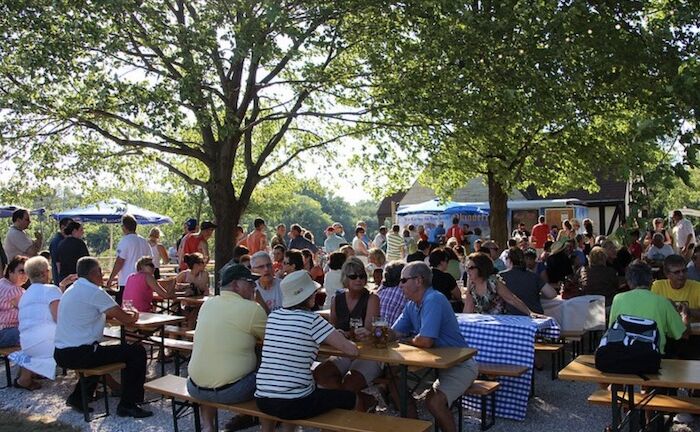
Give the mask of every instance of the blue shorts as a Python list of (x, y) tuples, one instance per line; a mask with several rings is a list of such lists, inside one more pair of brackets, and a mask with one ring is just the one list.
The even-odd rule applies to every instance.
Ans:
[(255, 390), (256, 380), (256, 370), (240, 379), (231, 385), (221, 390), (214, 390), (204, 389), (195, 385), (190, 378), (187, 382), (188, 391), (191, 396), (202, 400), (225, 404), (234, 404), (239, 403), (253, 399)]
[(11, 327), (0, 330), (0, 347), (9, 347), (21, 345), (20, 344), (19, 330), (18, 327)]

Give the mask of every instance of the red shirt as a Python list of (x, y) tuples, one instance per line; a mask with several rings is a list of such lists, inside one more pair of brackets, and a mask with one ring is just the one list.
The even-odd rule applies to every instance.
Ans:
[[(194, 253), (199, 251), (199, 245), (201, 241), (201, 236), (192, 234), (186, 237), (184, 241), (183, 250), (183, 258), (185, 255), (189, 254)], [(188, 268), (186, 262), (185, 264), (184, 260), (180, 263), (179, 268), (181, 270), (185, 270)]]
[(637, 241), (633, 242), (628, 248), (628, 250), (632, 256), (633, 256), (637, 259), (641, 259), (642, 252), (642, 248), (641, 244)]
[(539, 223), (534, 225), (532, 229), (532, 234), (531, 232), (533, 246), (536, 248), (544, 248), (544, 245), (547, 240), (549, 232), (549, 228), (547, 224)]
[(456, 238), (458, 245), (460, 245), (461, 247), (462, 241), (462, 229), (457, 225), (452, 225), (447, 231), (446, 235), (446, 239), (448, 240), (453, 237)]

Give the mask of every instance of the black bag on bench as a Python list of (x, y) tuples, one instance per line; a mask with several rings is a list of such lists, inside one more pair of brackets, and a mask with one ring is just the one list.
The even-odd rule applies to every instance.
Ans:
[(602, 337), (600, 344), (595, 353), (595, 365), (598, 370), (609, 373), (646, 374), (657, 374), (660, 368), (661, 356), (659, 346), (659, 332), (656, 322), (649, 319), (625, 315), (620, 315)]

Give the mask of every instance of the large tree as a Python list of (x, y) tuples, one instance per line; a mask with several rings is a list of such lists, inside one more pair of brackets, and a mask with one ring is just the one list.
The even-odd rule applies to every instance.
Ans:
[(506, 202), (510, 190), (535, 184), (539, 192), (559, 192), (580, 187), (595, 189), (597, 172), (627, 180), (631, 168), (654, 144), (654, 138), (675, 132), (685, 119), (694, 118), (690, 106), (679, 99), (679, 82), (685, 79), (686, 89), (694, 76), (683, 68), (698, 71), (693, 59), (697, 51), (693, 23), (697, 23), (699, 7), (680, 1), (531, 1), (506, 0), (462, 2), (409, 2), (386, 13), (399, 31), (378, 21), (373, 38), (362, 45), (374, 80), (374, 97), (383, 108), (379, 120), (388, 125), (377, 138), (380, 147), (367, 149), (369, 159), (381, 162), (401, 178), (423, 171), (422, 180), (445, 197), (475, 176), (482, 176), (489, 187), (491, 237), (504, 244), (507, 237)]
[(360, 119), (367, 110), (348, 108), (344, 103), (346, 84), (355, 81), (358, 72), (347, 43), (348, 35), (366, 31), (361, 21), (346, 19), (382, 5), (374, 1), (274, 0), (138, 0), (81, 1), (67, 0), (20, 0), (0, 3), (0, 150), (3, 160), (13, 160), (22, 171), (34, 169), (45, 176), (62, 172), (89, 174), (107, 166), (113, 169), (167, 169), (206, 191), (217, 223), (216, 261), (219, 266), (230, 259), (233, 230), (258, 185), (293, 162), (297, 156), (359, 131), (345, 126)]

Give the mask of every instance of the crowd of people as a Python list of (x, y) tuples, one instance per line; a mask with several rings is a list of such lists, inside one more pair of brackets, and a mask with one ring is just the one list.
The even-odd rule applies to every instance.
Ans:
[[(541, 315), (544, 300), (588, 294), (603, 295), (612, 318), (633, 308), (653, 316), (671, 340), (684, 335), (678, 323), (700, 318), (699, 253), (694, 250), (695, 236), (690, 223), (676, 210), (673, 229), (665, 229), (663, 220), (655, 220), (653, 228), (643, 235), (636, 229), (624, 229), (616, 233), (622, 244), (595, 233), (592, 221), (565, 220), (560, 230), (546, 224), (543, 215), (531, 229), (519, 223), (505, 248), (455, 219), (447, 230), (441, 225), (427, 231), (420, 225), (381, 227), (372, 239), (363, 221), (358, 222), (349, 239), (340, 222), (327, 227), (323, 247), (318, 247), (312, 233), (298, 225), (278, 224), (270, 237), (264, 219), (255, 218), (250, 234), (238, 227), (231, 261), (219, 269), (220, 293), (199, 307), (183, 306), (179, 311), (196, 334), (188, 370), (188, 389), (196, 398), (229, 404), (255, 398), (261, 411), (285, 420), (312, 416), (335, 407), (363, 410), (371, 409), (377, 401), (364, 391), (385, 369), (379, 362), (350, 358), (358, 353), (356, 342), (370, 338), (373, 320), (380, 316), (392, 327), (391, 336), (419, 347), (465, 347), (454, 313)], [(117, 386), (121, 395), (117, 415), (147, 418), (152, 413), (141, 407), (147, 360), (141, 344), (100, 346), (106, 317), (128, 325), (136, 321), (140, 312), (152, 312), (154, 295), (164, 298), (210, 295), (209, 242), (218, 226), (208, 221), (187, 220), (171, 255), (161, 243), (161, 232), (154, 227), (146, 240), (137, 233), (137, 221), (125, 214), (114, 266), (106, 277), (84, 243), (81, 223), (63, 218), (46, 254), (40, 254), (42, 238), (31, 239), (25, 232), (31, 223), (29, 211), (17, 209), (3, 247), (12, 259), (3, 261), (4, 278), (0, 279), (0, 346), (22, 346), (11, 358), (22, 367), (14, 385), (27, 391), (41, 387), (38, 377), (54, 378), (56, 366), (82, 369), (120, 360), (127, 365)], [(443, 431), (457, 429), (448, 406), (467, 389), (478, 373), (473, 359), (439, 372), (425, 403)], [(346, 355), (328, 358), (312, 370), (321, 343), (328, 343)], [(692, 359), (697, 350), (664, 339), (665, 352)], [(87, 410), (79, 383), (67, 399), (67, 405), (81, 412)], [(160, 268), (174, 257), (179, 271), (173, 280), (161, 279)], [(234, 431), (254, 424), (256, 419), (237, 415), (226, 427)], [(215, 411), (201, 407), (204, 431), (214, 430)], [(681, 303), (677, 317), (668, 316), (663, 297)], [(259, 340), (265, 341), (259, 361), (255, 349)], [(97, 381), (85, 378), (91, 396)], [(263, 421), (263, 431), (273, 431), (276, 425)], [(329, 309), (327, 320), (315, 311)], [(657, 280), (652, 283), (652, 266)]]

